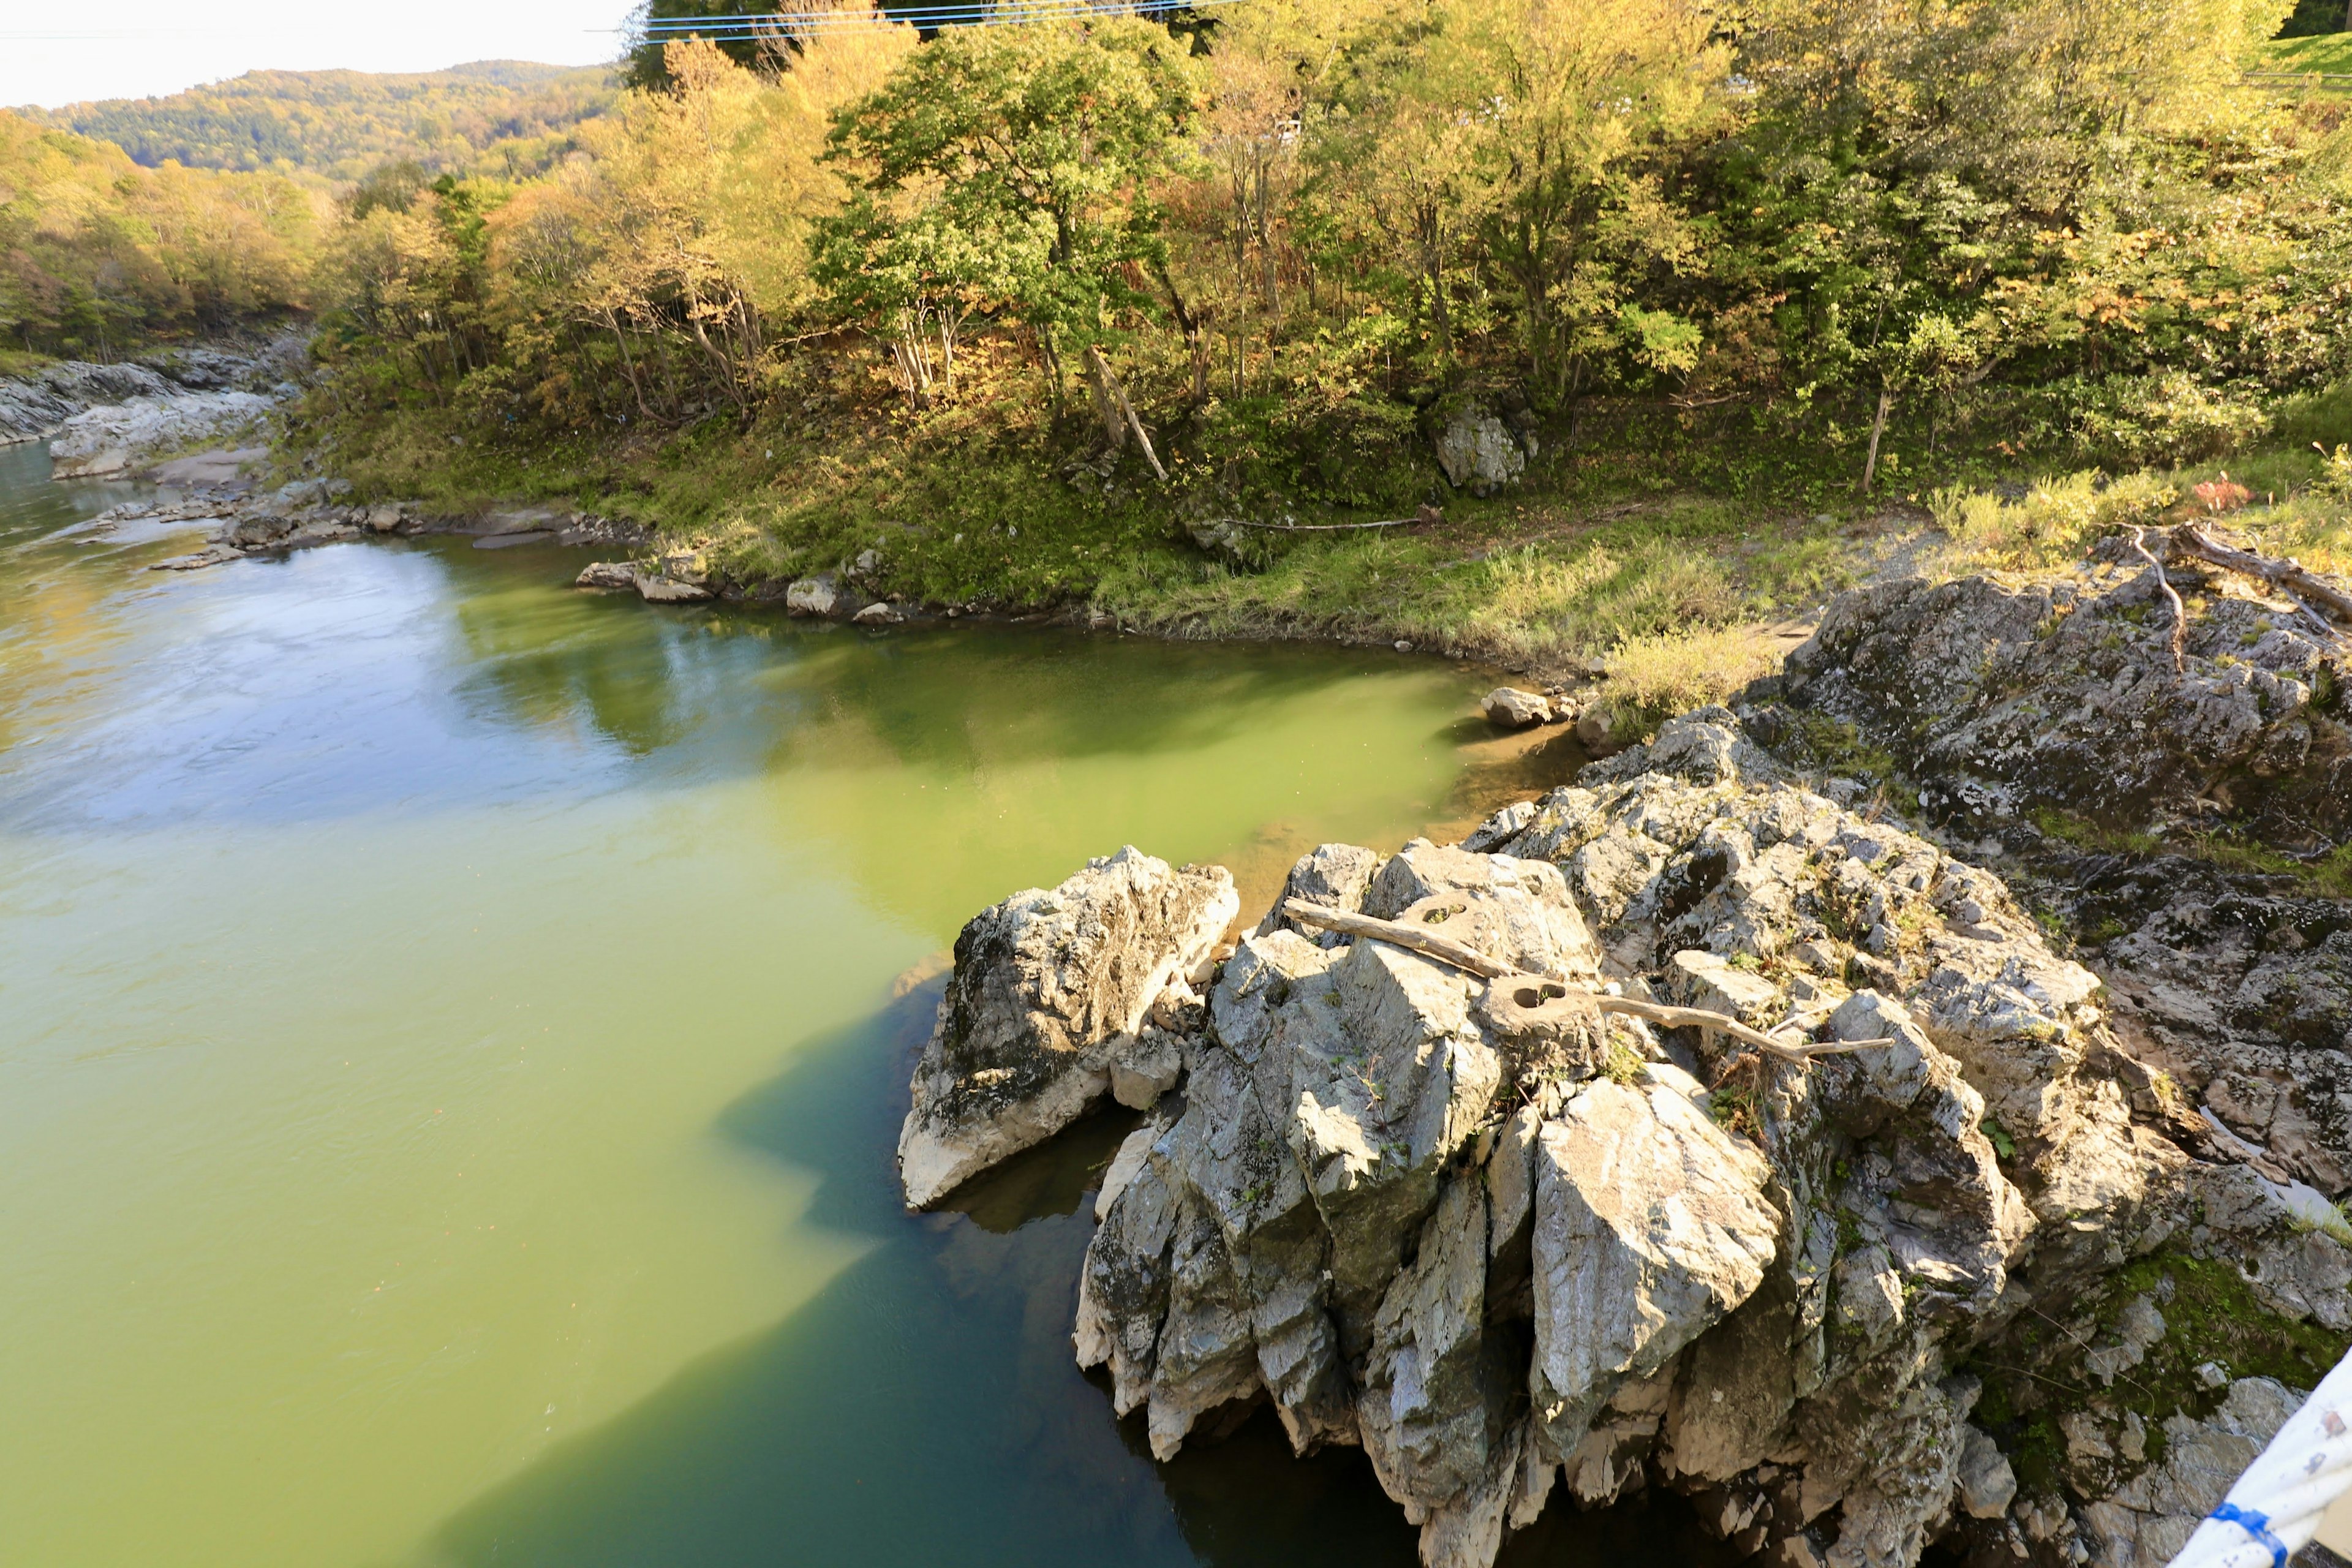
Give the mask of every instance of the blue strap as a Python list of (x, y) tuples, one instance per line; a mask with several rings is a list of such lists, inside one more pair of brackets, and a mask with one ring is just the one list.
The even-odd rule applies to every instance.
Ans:
[(2267, 1515), (2257, 1510), (2243, 1509), (2224, 1500), (2209, 1516), (2212, 1520), (2237, 1524), (2257, 1542), (2271, 1551), (2273, 1568), (2286, 1568), (2289, 1554), (2283, 1542), (2272, 1531)]

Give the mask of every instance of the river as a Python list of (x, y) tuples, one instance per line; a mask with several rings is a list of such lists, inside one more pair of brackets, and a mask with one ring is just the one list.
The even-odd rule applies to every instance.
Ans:
[[(1130, 841), (1172, 860), (1222, 859), (1261, 903), (1292, 856), (1327, 837), (1388, 847), (1561, 772), (1557, 748), (1526, 756), (1463, 719), (1487, 673), (1378, 650), (1170, 644), (1016, 626), (862, 630), (572, 592), (578, 552), (435, 540), (350, 543), (184, 575), (142, 570), (194, 542), (83, 522), (135, 486), (51, 483), (38, 446), (0, 447), (0, 1560), (31, 1568), (817, 1564), (1411, 1564), (1413, 1537), (1353, 1452), (1293, 1462), (1269, 1418), (1159, 1468), (1071, 1361), (1067, 1331), (1095, 1176), (1126, 1122), (1101, 1117), (919, 1217), (898, 1206), (891, 1151), (944, 947), (978, 908)], [(1686, 1515), (1633, 1508), (1584, 1517), (1555, 1509), (1506, 1562), (1689, 1561)]]

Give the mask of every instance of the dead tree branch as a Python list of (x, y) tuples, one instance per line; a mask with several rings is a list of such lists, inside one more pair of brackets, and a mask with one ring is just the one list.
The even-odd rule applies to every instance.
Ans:
[[(1388, 942), (1489, 980), (1522, 979), (1543, 982), (1548, 978), (1528, 974), (1451, 938), (1405, 923), (1383, 920), (1292, 899), (1282, 904), (1283, 912), (1295, 921), (1349, 935)], [(1600, 1012), (1634, 1017), (1665, 1027), (1695, 1027), (1720, 1033), (1784, 1061), (1801, 1066), (1815, 1058), (1892, 1044), (1887, 1038), (1804, 1045), (1779, 1039), (1724, 1014), (1704, 1009), (1669, 1005), (1578, 988), (1568, 994)]]
[(2352, 595), (2303, 567), (2297, 560), (2266, 557), (2220, 543), (2204, 533), (2196, 523), (2183, 523), (2175, 535), (2195, 555), (2212, 563), (2296, 594), (2325, 607), (2330, 616), (2347, 626), (2352, 626)]
[(2170, 649), (2177, 675), (2185, 673), (2186, 610), (2179, 595), (2170, 584), (2161, 563), (2147, 548), (2145, 528), (2136, 525), (2131, 528), (2132, 547), (2155, 571), (2158, 583), (2172, 607), (2173, 618)]

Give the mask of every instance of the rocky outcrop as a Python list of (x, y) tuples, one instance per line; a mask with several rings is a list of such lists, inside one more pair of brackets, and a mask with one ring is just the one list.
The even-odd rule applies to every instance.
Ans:
[[(2242, 1388), (2259, 1367), (2310, 1384), (2352, 1333), (2352, 1251), (2298, 1215), (2294, 1194), (2162, 1098), (2111, 1030), (2096, 978), (2052, 949), (2001, 879), (1898, 824), (1803, 787), (1722, 709), (1670, 722), (1654, 743), (1587, 770), (1579, 784), (1500, 812), (1457, 847), (1415, 841), (1395, 855), (1324, 845), (1294, 867), (1284, 897), (1437, 931), (1515, 971), (1492, 984), (1414, 949), (1267, 918), (1215, 970), (1205, 1004), (1161, 1009), (1184, 1071), (1110, 1162), (1079, 1286), (1074, 1346), (1163, 1459), (1247, 1403), (1267, 1403), (1297, 1449), (1359, 1444), (1436, 1566), (1480, 1568), (1548, 1506), (1596, 1506), (1652, 1484), (1690, 1494), (1711, 1530), (1776, 1563), (1910, 1564), (1936, 1540), (1989, 1562), (2129, 1562), (2116, 1541), (2160, 1542), (2179, 1508), (2218, 1500), (2216, 1479), (2126, 1430), (2250, 1432)], [(951, 1037), (1025, 1038), (1026, 1023), (976, 1029), (977, 996), (1028, 997), (1104, 984), (1110, 946), (1015, 938), (1024, 895), (969, 928), (908, 1128), (931, 1106), (992, 1104), (963, 1125), (1036, 1127), (1098, 1090), (1077, 1045), (1010, 1101), (986, 1101), (1037, 1050), (960, 1051)], [(1698, 1031), (1664, 1031), (1572, 1000), (1601, 986), (1853, 1049), (1796, 1067)], [(2108, 1444), (2114, 1462), (2053, 1472), (2044, 1458), (2077, 1429)], [(938, 1168), (964, 1174), (992, 1156), (975, 1135)]]
[(913, 1102), (901, 1131), (898, 1160), (908, 1207), (927, 1208), (979, 1171), (1060, 1131), (1110, 1091), (1114, 1063), (1126, 1063), (1147, 1079), (1156, 1077), (1157, 1034), (1180, 1019), (1215, 944), (1239, 910), (1230, 876), (1221, 868), (1176, 869), (1129, 847), (1089, 864), (1054, 889), (1028, 889), (982, 913), (965, 926), (955, 945), (955, 970), (913, 1081)]
[(1911, 578), (1860, 590), (1832, 602), (1814, 637), (1790, 657), (1778, 693), (1791, 710), (1852, 725), (1899, 764), (1936, 818), (1975, 833), (2003, 835), (2054, 810), (2117, 832), (2185, 833), (2232, 825), (2256, 841), (2305, 851), (2352, 834), (2352, 738), (2341, 704), (2347, 668), (2324, 631), (2287, 601), (2266, 598), (2252, 583), (2177, 558), (2167, 572), (2191, 602), (2179, 671), (2171, 656), (2172, 614), (2152, 567), (2089, 562), (2077, 577), (2013, 585), (1982, 576), (1939, 584)]
[(2180, 668), (2172, 659), (2173, 613), (2152, 568), (2113, 540), (2074, 574), (2051, 582), (1889, 582), (1839, 599), (1781, 677), (1752, 692), (1743, 711), (1749, 731), (1794, 765), (1847, 776), (1845, 790), (1877, 787), (1952, 836), (2003, 860), (2076, 935), (2084, 960), (2104, 983), (2121, 1039), (2154, 1076), (2135, 1091), (2209, 1114), (2253, 1146), (2273, 1173), (2337, 1196), (2352, 1191), (2352, 904), (2342, 897), (2352, 840), (2352, 711), (2346, 709), (2347, 658), (2322, 624), (2265, 583), (2224, 572), (2149, 536), (2187, 609)]
[(150, 367), (134, 363), (100, 364), (79, 362), (65, 362), (46, 366), (27, 375), (0, 381), (0, 442), (22, 442), (44, 437), (80, 412), (98, 405), (121, 403), (133, 398), (167, 396), (182, 389)]
[(293, 331), (257, 347), (205, 345), (160, 350), (126, 363), (60, 362), (0, 383), (0, 444), (51, 437), (58, 478), (99, 477), (135, 471), (162, 456), (249, 429), (275, 405), (292, 395), (307, 348), (307, 335)]
[(275, 398), (240, 391), (191, 392), (133, 398), (124, 403), (90, 408), (66, 419), (50, 440), (54, 477), (60, 479), (121, 476), (146, 467), (158, 457), (249, 435), (276, 406)]
[(1516, 482), (1524, 471), (1531, 451), (1513, 427), (1482, 404), (1469, 399), (1454, 409), (1440, 424), (1433, 445), (1441, 468), (1451, 485), (1482, 498)]

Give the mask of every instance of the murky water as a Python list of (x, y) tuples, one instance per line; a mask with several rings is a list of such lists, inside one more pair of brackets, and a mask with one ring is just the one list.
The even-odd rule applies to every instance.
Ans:
[[(1463, 720), (1481, 673), (1380, 652), (1181, 646), (1004, 626), (877, 633), (573, 594), (575, 553), (372, 541), (184, 575), (142, 570), (193, 542), (74, 527), (130, 488), (50, 485), (37, 447), (0, 450), (0, 1560), (61, 1568), (414, 1564), (1410, 1563), (1412, 1537), (1351, 1453), (1294, 1464), (1268, 1420), (1160, 1468), (1071, 1363), (1066, 1335), (1095, 1175), (1123, 1126), (1107, 1117), (971, 1188), (953, 1214), (903, 1215), (890, 1163), (908, 1068), (937, 992), (919, 975), (976, 908), (1130, 841), (1172, 859), (1224, 859), (1261, 900), (1291, 856), (1324, 837), (1390, 845), (1564, 766), (1558, 755), (1517, 761)], [(1512, 1561), (1687, 1561), (1685, 1525), (1638, 1510), (1548, 1517)]]

